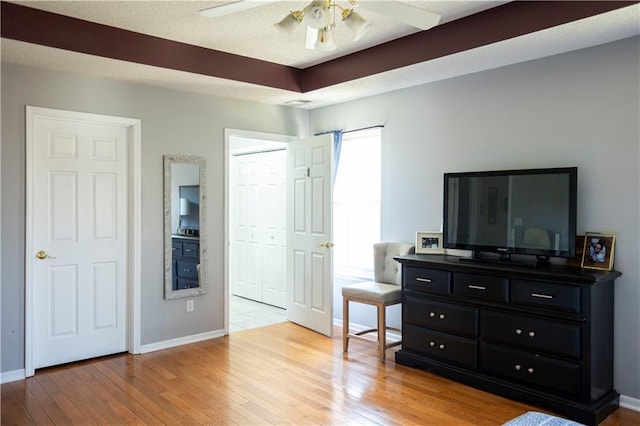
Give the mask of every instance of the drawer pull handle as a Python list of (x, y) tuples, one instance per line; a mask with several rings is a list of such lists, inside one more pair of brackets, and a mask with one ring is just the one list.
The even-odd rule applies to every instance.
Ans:
[(533, 374), (534, 373), (534, 369), (532, 368), (528, 368), (527, 371), (529, 374)]
[(515, 369), (516, 371), (520, 371), (521, 369), (521, 365), (517, 364), (516, 366), (515, 364)]
[(433, 281), (430, 279), (426, 278), (422, 278), (418, 277), (417, 279), (416, 277), (416, 281), (428, 283), (430, 283)]
[(444, 348), (445, 350), (445, 345), (444, 344), (440, 344), (439, 347), (439, 349), (443, 350)]
[(184, 249), (185, 252), (191, 252), (194, 250), (188, 249)]
[(552, 295), (542, 294), (536, 293), (532, 293), (531, 296), (533, 297), (547, 299), (552, 299), (555, 297)]
[(482, 290), (486, 290), (486, 288), (485, 286), (473, 285), (468, 285), (468, 288), (471, 289)]
[(184, 269), (184, 272), (191, 272), (191, 270), (189, 269)]
[(446, 318), (445, 314), (440, 314), (439, 317), (440, 320), (444, 320)]
[(531, 331), (528, 333), (529, 337), (535, 337), (536, 333), (533, 331)]
[(520, 329), (516, 329), (515, 332), (517, 335), (521, 335), (522, 334), (522, 330)]

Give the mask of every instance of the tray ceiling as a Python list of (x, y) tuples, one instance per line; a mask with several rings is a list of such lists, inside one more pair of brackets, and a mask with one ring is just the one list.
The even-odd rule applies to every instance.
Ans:
[(304, 49), (304, 31), (290, 41), (272, 26), (291, 10), (303, 8), (306, 2), (273, 2), (223, 17), (205, 18), (197, 13), (216, 2), (172, 1), (19, 1), (2, 3), (2, 61), (7, 62), (221, 96), (277, 104), (303, 99), (311, 102), (300, 107), (312, 108), (361, 97), (591, 46), (640, 34), (640, 11), (637, 2), (525, 2), (410, 1), (411, 5), (443, 15), (438, 27), (423, 31), (370, 12), (364, 6), (357, 11), (372, 23), (371, 30), (358, 42), (352, 43), (339, 22), (336, 29), (337, 51), (327, 52)]

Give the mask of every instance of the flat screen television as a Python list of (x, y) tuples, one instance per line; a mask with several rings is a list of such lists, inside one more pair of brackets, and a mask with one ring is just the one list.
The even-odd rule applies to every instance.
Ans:
[(446, 248), (472, 250), (476, 259), (487, 252), (500, 254), (498, 260), (508, 260), (512, 254), (534, 255), (543, 260), (553, 257), (573, 258), (575, 254), (577, 199), (577, 167), (537, 169), (486, 171), (455, 173), (444, 173), (443, 246)]

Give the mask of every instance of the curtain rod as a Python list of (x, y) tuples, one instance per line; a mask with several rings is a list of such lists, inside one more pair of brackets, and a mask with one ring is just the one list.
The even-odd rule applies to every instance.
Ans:
[(383, 128), (385, 127), (384, 124), (379, 124), (381, 125), (374, 125), (366, 127), (356, 129), (348, 130), (343, 131), (343, 133), (349, 133), (353, 132), (366, 130), (376, 128)]

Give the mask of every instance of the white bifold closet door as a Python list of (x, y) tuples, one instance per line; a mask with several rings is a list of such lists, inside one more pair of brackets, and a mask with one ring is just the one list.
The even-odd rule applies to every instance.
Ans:
[(231, 205), (234, 206), (230, 216), (232, 233), (231, 238), (231, 290), (232, 294), (282, 308), (286, 306), (286, 164), (287, 157), (286, 150), (236, 155), (231, 158)]

